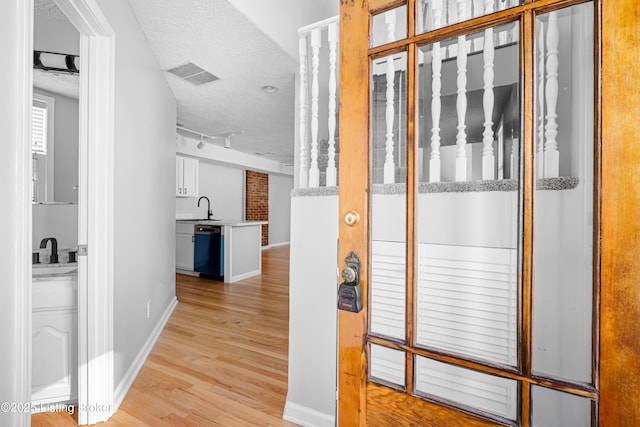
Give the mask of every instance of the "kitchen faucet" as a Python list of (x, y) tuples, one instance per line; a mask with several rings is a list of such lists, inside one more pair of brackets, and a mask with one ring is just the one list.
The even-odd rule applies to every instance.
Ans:
[(48, 242), (51, 241), (51, 248), (50, 263), (58, 263), (57, 242), (56, 238), (51, 237), (49, 238), (43, 238), (40, 244), (40, 248), (42, 249), (46, 248)]
[(209, 198), (205, 196), (201, 196), (198, 200), (198, 205), (197, 203), (198, 208), (200, 206), (200, 202), (202, 199), (206, 199), (208, 205), (207, 212), (207, 220), (211, 220), (212, 214), (211, 208), (210, 206), (210, 202)]

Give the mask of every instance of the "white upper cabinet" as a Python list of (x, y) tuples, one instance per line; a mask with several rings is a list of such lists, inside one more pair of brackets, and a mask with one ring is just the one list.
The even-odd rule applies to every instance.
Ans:
[(186, 157), (176, 156), (176, 196), (181, 197), (198, 197), (199, 163), (197, 159), (188, 158)]

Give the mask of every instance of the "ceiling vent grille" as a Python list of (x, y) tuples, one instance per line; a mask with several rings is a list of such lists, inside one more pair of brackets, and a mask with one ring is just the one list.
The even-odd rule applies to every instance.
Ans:
[(168, 72), (173, 74), (182, 79), (191, 83), (195, 85), (201, 85), (218, 80), (219, 78), (198, 66), (190, 62), (183, 65), (178, 66), (174, 68), (167, 70)]

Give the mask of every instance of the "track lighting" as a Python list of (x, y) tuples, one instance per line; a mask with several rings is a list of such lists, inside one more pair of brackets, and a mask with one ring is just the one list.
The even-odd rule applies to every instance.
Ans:
[(209, 135), (188, 129), (177, 124), (176, 129), (178, 130), (190, 133), (199, 136), (200, 140), (196, 146), (197, 149), (203, 149), (209, 141), (205, 141), (205, 138), (213, 140), (215, 139), (224, 138), (224, 147), (228, 149), (231, 148), (231, 137), (235, 135), (242, 134), (245, 132), (241, 130), (236, 130), (216, 135)]

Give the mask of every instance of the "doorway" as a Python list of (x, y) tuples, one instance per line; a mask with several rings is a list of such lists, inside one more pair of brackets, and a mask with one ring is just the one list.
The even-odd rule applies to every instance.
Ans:
[[(80, 116), (79, 120), (78, 235), (77, 259), (78, 263), (78, 404), (77, 411), (79, 424), (93, 424), (108, 419), (113, 411), (113, 255), (113, 107), (114, 85), (114, 33), (95, 0), (57, 0), (56, 5), (80, 33), (79, 69), (80, 73), (79, 106)], [(34, 17), (25, 17), (23, 31), (31, 28), (30, 21)], [(24, 71), (30, 74), (32, 69)]]

